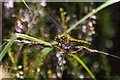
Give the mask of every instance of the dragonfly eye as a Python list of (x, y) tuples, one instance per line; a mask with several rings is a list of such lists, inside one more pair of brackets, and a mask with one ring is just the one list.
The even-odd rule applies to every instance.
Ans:
[(59, 41), (61, 37), (59, 36), (58, 36), (54, 38), (56, 41)]
[(58, 37), (53, 38), (57, 41), (58, 39)]

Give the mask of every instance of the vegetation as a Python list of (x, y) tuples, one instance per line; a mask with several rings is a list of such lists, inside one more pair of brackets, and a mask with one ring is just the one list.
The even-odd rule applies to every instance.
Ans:
[[(117, 75), (112, 75), (112, 70), (113, 70), (109, 64), (110, 60), (108, 56), (104, 56), (103, 54), (108, 54), (107, 48), (111, 48), (112, 49), (113, 42), (109, 39), (107, 31), (113, 30), (112, 25), (114, 25), (111, 21), (109, 15), (110, 17), (111, 12), (109, 8), (109, 5), (111, 5), (115, 3), (117, 4), (117, 2), (109, 1), (108, 2), (102, 3), (79, 3), (75, 2), (71, 3), (48, 3), (44, 2), (38, 3), (29, 3), (25, 4), (22, 2), (13, 2), (13, 4), (6, 3), (2, 3), (4, 4), (3, 9), (3, 38), (4, 44), (0, 47), (4, 47), (0, 55), (0, 61), (2, 61), (2, 65), (5, 69), (5, 70), (10, 73), (11, 78), (46, 78), (44, 79), (53, 78), (78, 78), (82, 79), (87, 78), (92, 78), (95, 80), (101, 78), (113, 78), (120, 79), (119, 71)], [(114, 57), (110, 59), (112, 60), (116, 60), (115, 63), (119, 63), (119, 57), (115, 56), (111, 54)], [(97, 40), (97, 35), (104, 36)], [(102, 54), (98, 54), (96, 53), (104, 53)], [(113, 35), (112, 31), (110, 34)], [(101, 50), (102, 51), (98, 51), (97, 49)], [(101, 9), (102, 13), (98, 11), (100, 11)], [(103, 34), (98, 34), (101, 32)], [(102, 44), (105, 42), (107, 44)], [(5, 42), (10, 41), (7, 43)], [(103, 19), (101, 17), (102, 15)], [(104, 21), (104, 23), (101, 22)], [(100, 14), (105, 14), (103, 15)], [(96, 27), (98, 26), (99, 28)]]

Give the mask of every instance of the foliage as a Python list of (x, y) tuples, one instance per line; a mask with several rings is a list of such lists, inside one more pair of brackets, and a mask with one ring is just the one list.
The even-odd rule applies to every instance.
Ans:
[[(1, 55), (0, 56), (0, 61), (2, 60), (3, 61), (2, 65), (7, 69), (9, 69), (10, 75), (14, 78), (82, 78), (92, 78), (96, 79), (95, 76), (98, 77), (106, 78), (115, 77), (110, 75), (111, 70), (109, 65), (108, 62), (108, 58), (106, 57), (94, 57), (100, 55), (95, 55), (95, 56), (87, 54), (87, 53), (91, 53), (89, 51), (85, 50), (81, 50), (77, 52), (76, 48), (73, 48), (69, 50), (64, 47), (75, 47), (79, 45), (90, 47), (90, 45), (86, 44), (84, 44), (86, 40), (86, 42), (90, 42), (94, 43), (93, 41), (93, 37), (97, 32), (95, 31), (96, 21), (96, 17), (98, 17), (94, 14), (106, 7), (117, 2), (112, 2), (108, 1), (108, 2), (102, 4), (102, 5), (95, 9), (92, 9), (99, 3), (90, 4), (92, 3), (48, 3), (44, 2), (38, 3), (27, 3), (32, 11), (29, 14), (27, 8), (22, 2), (20, 3), (14, 3), (14, 7), (6, 6), (9, 3), (4, 3), (3, 16), (3, 26), (5, 27), (3, 30), (3, 37), (4, 39), (12, 37), (8, 43), (4, 48)], [(82, 43), (74, 42), (64, 43), (65, 45), (60, 46), (59, 42), (59, 40), (57, 45), (57, 43), (54, 39), (57, 35), (61, 34), (67, 34), (75, 38), (77, 38), (83, 40), (83, 42)], [(105, 77), (104, 75), (100, 76), (97, 74), (101, 74), (102, 69), (104, 71)], [(20, 41), (12, 45), (15, 41), (15, 39), (18, 39), (22, 41)], [(22, 42), (23, 39), (30, 41), (26, 44), (25, 44), (27, 41)], [(72, 54), (68, 54), (68, 52), (73, 53), (77, 53), (74, 55)], [(67, 55), (73, 56), (73, 58), (72, 58)], [(84, 68), (88, 71), (86, 72), (85, 70), (84, 72)], [(7, 53), (8, 51), (8, 55), (4, 55)], [(79, 58), (81, 56), (82, 60)], [(103, 66), (107, 66), (108, 67), (103, 67)], [(102, 65), (102, 61), (104, 62)], [(62, 43), (65, 42), (64, 40)], [(78, 61), (79, 63), (75, 62)], [(75, 6), (77, 5), (78, 7)], [(33, 36), (35, 37), (30, 37)], [(30, 42), (33, 41), (35, 42)]]

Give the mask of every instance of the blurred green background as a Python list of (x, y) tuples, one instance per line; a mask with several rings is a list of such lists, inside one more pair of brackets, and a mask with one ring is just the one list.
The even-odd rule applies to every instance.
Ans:
[[(8, 39), (12, 37), (15, 32), (26, 34), (48, 42), (54, 41), (54, 37), (62, 33), (59, 28), (62, 27), (64, 31), (88, 13), (92, 11), (96, 8), (102, 4), (103, 3), (85, 2), (63, 2), (56, 3), (52, 2), (48, 3), (27, 3), (33, 12), (28, 14), (28, 10), (26, 6), (21, 2), (16, 2), (12, 4), (12, 5), (8, 3), (2, 3), (2, 34), (3, 39)], [(2, 63), (7, 71), (10, 72), (10, 75), (15, 78), (23, 78), (21, 77), (30, 78), (35, 78), (33, 77), (42, 78), (59, 78), (60, 70), (59, 57), (55, 57), (61, 52), (57, 49), (53, 49), (49, 54), (45, 54), (46, 50), (45, 52), (42, 47), (38, 45), (24, 45), (17, 43), (15, 43), (8, 52), (9, 55), (4, 56), (3, 63)], [(75, 38), (89, 41), (93, 44), (91, 45), (83, 45), (97, 50), (98, 50), (110, 53), (111, 54), (118, 56), (120, 56), (120, 50), (119, 52), (120, 42), (119, 44), (120, 39), (119, 34), (120, 36), (120, 26), (119, 28), (120, 20), (120, 3), (116, 3), (102, 10), (83, 22), (77, 27), (68, 34)], [(119, 80), (120, 78), (120, 59), (118, 59), (108, 56), (100, 54), (83, 51), (82, 54), (77, 54), (85, 63), (90, 69), (96, 77), (97, 78), (101, 80), (101, 78), (105, 78), (105, 80), (108, 78), (118, 79)], [(83, 67), (73, 59), (67, 56), (65, 58), (66, 63), (64, 64), (65, 68), (63, 72), (63, 78), (90, 78), (89, 74), (85, 71)], [(53, 21), (52, 21), (50, 17), (51, 17), (61, 26), (55, 25), (57, 24)], [(63, 12), (60, 11), (60, 8), (62, 8)], [(16, 62), (11, 62), (13, 57), (13, 60)], [(19, 47), (23, 46), (21, 49)], [(82, 44), (78, 44), (76, 45), (80, 45)], [(22, 68), (18, 67), (22, 66)], [(90, 23), (92, 22), (93, 24)]]

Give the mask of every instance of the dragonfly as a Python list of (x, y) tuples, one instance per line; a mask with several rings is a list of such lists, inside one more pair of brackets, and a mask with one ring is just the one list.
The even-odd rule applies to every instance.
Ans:
[[(63, 34), (56, 36), (55, 39), (58, 43), (58, 44), (62, 44), (58, 47), (65, 49), (66, 50), (67, 48), (67, 50), (75, 48), (76, 49), (78, 50), (69, 52), (66, 53), (70, 53), (74, 54), (79, 52), (84, 49), (92, 53), (98, 53), (110, 56), (116, 58), (120, 59), (120, 57), (115, 55), (110, 54), (105, 52), (94, 49), (89, 48), (85, 46), (81, 46), (71, 47), (72, 46), (66, 47), (65, 45), (70, 43), (71, 42), (75, 42), (87, 44), (87, 45), (91, 45), (91, 43), (87, 41), (83, 40), (81, 40), (73, 38), (70, 36), (65, 32), (63, 32)], [(62, 31), (63, 31), (60, 25), (48, 14), (48, 11), (47, 14), (56, 25), (60, 27), (59, 29)], [(63, 47), (63, 45), (64, 45), (64, 46)]]
[[(59, 35), (55, 37), (55, 39), (58, 43), (59, 44), (60, 43), (61, 44), (60, 48), (62, 45), (62, 44), (66, 45), (64, 44), (69, 44), (70, 41), (76, 42), (83, 43), (90, 45), (91, 45), (91, 43), (87, 41), (83, 40), (80, 40), (70, 37), (68, 34), (64, 33), (61, 35)], [(85, 49), (89, 51), (90, 52), (94, 53), (98, 53), (111, 56), (112, 57), (120, 59), (120, 57), (118, 56), (113, 55), (105, 52), (93, 49), (87, 48), (89, 47), (82, 46), (78, 46), (73, 48), (77, 48), (78, 50), (70, 52), (68, 53), (76, 53), (82, 50), (83, 49)], [(46, 12), (47, 14), (54, 23), (58, 26), (60, 27), (58, 28), (62, 31), (63, 31), (61, 26), (47, 13), (49, 12)], [(30, 13), (31, 11), (31, 10), (24, 0), (22, 0), (25, 5), (29, 10)], [(65, 48), (70, 49), (73, 47), (67, 47), (63, 46)]]

